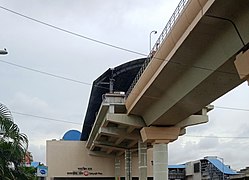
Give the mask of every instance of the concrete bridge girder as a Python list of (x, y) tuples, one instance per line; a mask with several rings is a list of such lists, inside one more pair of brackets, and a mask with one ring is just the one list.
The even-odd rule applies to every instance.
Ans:
[[(185, 40), (179, 46), (168, 55), (143, 90), (143, 95), (136, 95), (141, 97), (132, 108), (128, 109), (128, 113), (142, 116), (147, 126), (154, 125), (163, 125), (167, 126), (174, 125), (193, 114), (212, 102), (216, 99), (240, 84), (245, 80), (240, 80), (234, 64), (236, 54), (244, 47), (233, 25), (227, 21), (209, 17), (204, 15), (197, 25), (189, 32)], [(249, 41), (248, 33), (243, 26), (240, 30), (241, 24), (248, 24), (248, 19), (249, 13), (243, 9), (238, 12), (225, 12), (234, 7), (230, 7), (225, 10), (220, 10), (218, 15), (227, 18), (233, 19), (234, 23), (239, 27), (241, 35), (247, 44)], [(223, 9), (216, 6), (221, 6), (223, 1), (216, 1), (205, 14), (216, 14), (216, 9)], [(155, 62), (160, 60), (154, 58), (151, 63)], [(245, 3), (249, 4), (244, 0), (241, 4)], [(231, 5), (230, 2), (224, 6)]]
[[(249, 77), (249, 69), (247, 65), (249, 64), (249, 54), (247, 50), (241, 54), (237, 55), (244, 46), (232, 24), (226, 20), (207, 16), (204, 13), (227, 18), (233, 18), (233, 20), (240, 30), (241, 36), (246, 44), (249, 42), (249, 34), (247, 29), (242, 26), (249, 20), (249, 8), (238, 11), (238, 7), (245, 4), (249, 6), (249, 1), (243, 0), (237, 1), (237, 7), (229, 7), (236, 1), (214, 0), (192, 0), (190, 4), (198, 7), (198, 3), (202, 9), (197, 9), (195, 13), (187, 12), (183, 12), (184, 16), (179, 22), (184, 21), (188, 23), (182, 26), (188, 30), (184, 32), (177, 30), (168, 37), (168, 41), (163, 44), (169, 43), (173, 49), (167, 51), (163, 48), (156, 52), (155, 57), (160, 58), (160, 62), (155, 58), (148, 64), (153, 76), (146, 77), (145, 73), (142, 75), (146, 80), (145, 86), (138, 91), (133, 92), (133, 96), (137, 96), (135, 103), (129, 102), (128, 112), (115, 112), (115, 104), (117, 97), (113, 99), (110, 95), (106, 105), (101, 107), (95, 124), (91, 133), (89, 144), (91, 145), (90, 150), (98, 147), (96, 151), (89, 151), (92, 155), (119, 156), (125, 152), (127, 179), (131, 179), (131, 153), (130, 149), (136, 149), (141, 135), (142, 141), (153, 145), (153, 167), (154, 179), (163, 179), (167, 178), (168, 148), (167, 144), (177, 139), (179, 135), (184, 135), (186, 127), (202, 123), (206, 123), (208, 120), (207, 112), (213, 107), (205, 107), (210, 103), (235, 87), (241, 83)], [(147, 179), (146, 175), (146, 163), (140, 163), (140, 179)], [(138, 146), (139, 150), (139, 158), (144, 158), (146, 151), (141, 152), (142, 148)], [(121, 107), (125, 103), (121, 97)], [(229, 8), (235, 8), (234, 12), (229, 10)], [(107, 111), (108, 102), (111, 102)], [(192, 17), (195, 22), (190, 22)], [(116, 169), (120, 169), (119, 164)], [(141, 129), (140, 134), (137, 132)], [(193, 16), (197, 13), (196, 17)]]
[(101, 105), (91, 132), (88, 140), (86, 145), (92, 155), (98, 155), (102, 156), (103, 154), (110, 155), (116, 154), (118, 156), (122, 155), (126, 149), (137, 147), (137, 142), (141, 139), (139, 129), (145, 126), (143, 119), (139, 116), (127, 115), (125, 110), (123, 101), (124, 95), (120, 95), (114, 94), (107, 94), (104, 96), (109, 98), (104, 99)]

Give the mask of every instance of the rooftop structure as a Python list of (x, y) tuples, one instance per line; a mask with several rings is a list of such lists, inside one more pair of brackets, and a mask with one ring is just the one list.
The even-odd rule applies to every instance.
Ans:
[[(92, 155), (101, 156), (109, 156), (119, 157), (125, 153), (125, 161), (126, 179), (131, 180), (131, 151), (138, 150), (139, 161), (140, 179), (146, 179), (146, 149), (148, 144), (153, 146), (153, 173), (155, 180), (169, 177), (167, 169), (168, 161), (168, 144), (186, 133), (186, 127), (208, 122), (208, 112), (214, 108), (211, 103), (249, 78), (248, 58), (249, 37), (247, 28), (249, 13), (248, 0), (235, 1), (217, 0), (181, 0), (147, 59), (132, 61), (108, 70), (94, 81), (81, 136), (81, 140), (86, 142), (86, 146)], [(204, 178), (220, 178), (219, 162), (211, 159), (205, 159), (197, 163), (194, 169), (201, 172), (211, 167), (213, 174)], [(227, 169), (223, 166), (222, 178), (224, 179), (228, 172), (223, 172)], [(115, 170), (121, 168), (117, 166), (115, 161)], [(200, 171), (199, 167), (206, 167)], [(122, 92), (124, 93), (115, 93), (115, 91)]]
[[(146, 59), (147, 58), (141, 58), (143, 59), (139, 59), (128, 62), (113, 68), (110, 68), (97, 78), (93, 83), (89, 101), (88, 105), (81, 135), (81, 140), (87, 140), (91, 131), (93, 125), (95, 121), (96, 116), (99, 110), (100, 106), (102, 102), (102, 98), (103, 94), (109, 93), (111, 89), (110, 90), (110, 86), (113, 91), (116, 91), (127, 92), (127, 91), (138, 72)], [(111, 87), (111, 86), (113, 82), (113, 86)]]
[(64, 134), (62, 139), (64, 140), (68, 140), (75, 141), (80, 140), (81, 134), (79, 131), (75, 130), (70, 130), (68, 131)]

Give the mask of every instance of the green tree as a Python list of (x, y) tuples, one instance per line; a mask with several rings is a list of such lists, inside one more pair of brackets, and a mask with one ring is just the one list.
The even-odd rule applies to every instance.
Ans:
[(12, 115), (11, 114), (7, 107), (0, 103), (0, 179), (7, 180), (13, 180), (17, 179), (28, 180), (33, 179), (34, 175), (29, 173), (23, 165), (23, 162), (27, 151), (28, 143), (28, 139), (26, 135), (22, 133), (20, 133), (20, 131), (18, 127), (13, 121)]

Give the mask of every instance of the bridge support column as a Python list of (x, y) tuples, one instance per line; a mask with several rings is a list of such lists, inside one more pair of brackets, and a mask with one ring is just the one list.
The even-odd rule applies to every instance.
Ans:
[(120, 159), (117, 157), (115, 157), (115, 180), (120, 180)]
[(249, 83), (249, 50), (248, 50), (244, 52), (242, 52), (236, 56), (236, 60), (234, 62), (239, 75), (240, 79), (243, 79), (248, 81), (248, 85)]
[(153, 174), (154, 180), (168, 180), (168, 144), (166, 143), (154, 143), (153, 146)]
[(168, 180), (168, 143), (173, 141), (177, 139), (181, 132), (181, 128), (179, 127), (143, 127), (140, 132), (143, 142), (148, 142), (153, 144), (153, 179), (156, 180)]
[(125, 153), (125, 180), (132, 180), (132, 169), (131, 162), (132, 164), (131, 159), (131, 152), (130, 150), (126, 150)]
[(140, 141), (138, 143), (139, 160), (139, 180), (147, 180), (147, 143), (142, 143), (144, 142)]

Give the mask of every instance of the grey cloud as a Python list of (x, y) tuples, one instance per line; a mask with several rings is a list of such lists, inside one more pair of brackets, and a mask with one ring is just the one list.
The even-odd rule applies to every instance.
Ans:
[[(179, 1), (161, 0), (156, 2), (152, 1), (126, 0), (115, 1), (111, 0), (103, 1), (80, 1), (52, 0), (39, 0), (35, 1), (25, 0), (21, 1), (13, 0), (0, 0), (1, 5), (32, 17), (74, 32), (99, 40), (146, 54), (148, 53), (149, 39), (149, 33), (154, 29), (159, 32), (163, 29)], [(112, 48), (83, 39), (48, 27), (17, 16), (0, 9), (1, 22), (0, 47), (8, 47), (9, 56), (0, 56), (3, 60), (51, 73), (90, 83), (110, 67), (113, 67), (133, 59), (140, 58), (141, 56)], [(1, 90), (0, 101), (16, 111), (22, 111), (27, 113), (78, 122), (83, 122), (84, 115), (87, 105), (91, 87), (90, 85), (77, 84), (15, 67), (1, 63), (0, 74)], [(180, 163), (201, 158), (207, 155), (220, 155), (233, 167), (245, 166), (248, 161), (245, 149), (248, 149), (247, 141), (237, 140), (224, 140), (183, 137), (169, 145), (169, 156), (171, 164)], [(188, 128), (187, 135), (220, 136), (247, 136), (248, 122), (248, 112), (232, 111), (217, 108), (209, 113), (210, 119), (209, 123)], [(19, 115), (15, 115), (15, 119), (22, 131), (28, 135), (30, 140), (30, 147), (36, 159), (45, 159), (42, 151), (45, 145), (45, 139), (59, 139), (69, 129), (76, 129), (81, 130), (81, 126), (48, 121)], [(249, 108), (249, 100), (248, 87), (245, 83), (213, 103), (218, 106)], [(158, 34), (152, 37), (152, 43), (156, 40)]]

